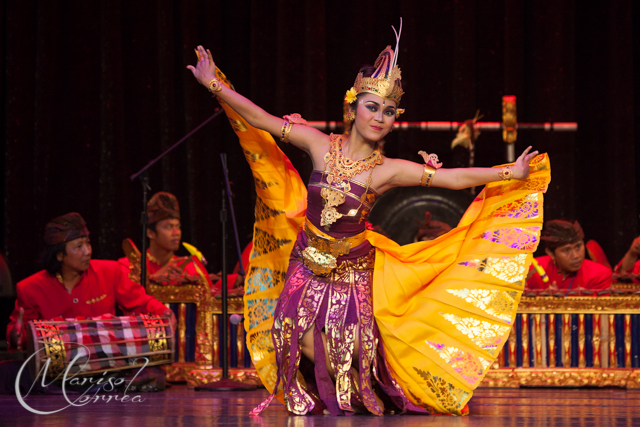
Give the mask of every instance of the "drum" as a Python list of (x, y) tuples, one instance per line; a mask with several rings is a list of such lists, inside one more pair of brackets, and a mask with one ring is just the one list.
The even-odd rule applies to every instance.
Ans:
[(29, 322), (27, 346), (30, 355), (29, 368), (34, 379), (42, 375), (51, 378), (61, 377), (68, 368), (68, 376), (76, 374), (84, 375), (172, 363), (174, 359), (175, 345), (173, 328), (168, 317), (164, 317), (140, 314), (136, 316), (103, 316), (92, 318), (43, 321), (39, 320)]

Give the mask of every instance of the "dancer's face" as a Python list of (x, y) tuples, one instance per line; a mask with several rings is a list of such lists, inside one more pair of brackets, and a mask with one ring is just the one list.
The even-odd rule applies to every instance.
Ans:
[(384, 138), (391, 130), (395, 121), (396, 109), (397, 105), (394, 101), (386, 100), (376, 95), (367, 93), (357, 99), (355, 126), (359, 134), (369, 141), (378, 141)]

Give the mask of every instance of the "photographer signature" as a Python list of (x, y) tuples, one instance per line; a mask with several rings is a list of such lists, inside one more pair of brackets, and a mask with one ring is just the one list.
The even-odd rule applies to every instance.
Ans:
[[(47, 415), (59, 412), (72, 406), (77, 407), (81, 407), (91, 402), (95, 403), (100, 402), (104, 402), (108, 403), (112, 401), (140, 403), (145, 401), (138, 395), (128, 395), (127, 392), (130, 386), (143, 369), (145, 369), (149, 361), (147, 357), (139, 357), (134, 360), (134, 364), (143, 359), (144, 364), (136, 373), (124, 390), (122, 395), (115, 394), (107, 395), (98, 395), (98, 391), (112, 392), (127, 381), (123, 378), (104, 377), (106, 370), (101, 377), (96, 380), (92, 377), (78, 377), (90, 361), (86, 360), (78, 373), (69, 375), (72, 368), (83, 354), (80, 352), (73, 358), (62, 374), (59, 374), (47, 384), (46, 379), (51, 359), (48, 358), (27, 393), (23, 396), (20, 390), (20, 380), (24, 370), (32, 358), (45, 348), (33, 353), (21, 366), (16, 379), (15, 385), (16, 395), (19, 402), (24, 408), (33, 413), (40, 415)], [(59, 379), (62, 375), (62, 393), (68, 405), (52, 411), (41, 411), (31, 407), (24, 399), (30, 395), (40, 376), (42, 387), (47, 387), (55, 381)], [(98, 385), (105, 385), (99, 388), (91, 395), (87, 394), (91, 389), (90, 387), (74, 400), (71, 400), (67, 393), (66, 387), (67, 383), (71, 386)], [(68, 343), (77, 345), (84, 348), (89, 355), (88, 348), (82, 344)]]

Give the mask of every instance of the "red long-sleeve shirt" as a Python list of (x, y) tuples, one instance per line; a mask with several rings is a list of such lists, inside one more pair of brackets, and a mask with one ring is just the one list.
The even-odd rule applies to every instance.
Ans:
[[(81, 276), (79, 281), (70, 293), (56, 277), (43, 270), (17, 283), (17, 300), (7, 328), (8, 339), (18, 319), (20, 306), (24, 309), (23, 322), (23, 327), (27, 327), (28, 320), (48, 320), (56, 317), (69, 318), (98, 316), (107, 313), (115, 315), (115, 307), (117, 303), (126, 314), (151, 313), (157, 315), (161, 315), (167, 310), (166, 306), (151, 296), (147, 295), (143, 287), (131, 281), (116, 261), (91, 260), (90, 266)], [(22, 333), (22, 343), (26, 344), (26, 333)]]
[[(147, 274), (151, 275), (156, 273), (164, 267), (160, 264), (147, 252), (146, 262), (147, 266)], [(128, 276), (130, 272), (130, 261), (126, 256), (117, 260), (124, 273)], [(197, 276), (198, 274), (195, 265), (191, 262), (187, 262), (184, 271), (185, 275), (192, 276)], [(166, 284), (177, 285), (183, 284), (180, 282), (170, 282)], [(172, 261), (177, 258), (174, 254), (170, 261)]]
[(609, 289), (612, 282), (612, 271), (601, 264), (585, 259), (580, 268), (576, 273), (570, 274), (565, 277), (559, 273), (557, 266), (553, 263), (550, 256), (543, 256), (535, 259), (545, 271), (550, 281), (545, 283), (536, 271), (527, 282), (527, 288), (533, 290), (546, 290), (555, 281), (559, 290), (576, 290), (579, 288), (586, 290), (599, 291)]

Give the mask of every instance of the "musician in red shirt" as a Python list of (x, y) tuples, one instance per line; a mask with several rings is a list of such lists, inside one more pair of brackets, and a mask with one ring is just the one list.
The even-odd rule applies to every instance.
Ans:
[(584, 232), (577, 221), (573, 222), (562, 220), (546, 221), (541, 234), (541, 239), (545, 245), (546, 256), (536, 258), (537, 262), (547, 275), (549, 281), (545, 282), (532, 265), (526, 285), (526, 290), (534, 292), (547, 292), (551, 294), (586, 295), (607, 295), (612, 283), (612, 271), (601, 264), (585, 259)]
[[(179, 250), (182, 236), (179, 205), (177, 199), (173, 194), (166, 192), (159, 192), (154, 194), (147, 204), (148, 219), (147, 232), (149, 243), (146, 260), (148, 277), (151, 282), (169, 284), (175, 284), (198, 281), (198, 273), (194, 264), (188, 257), (178, 257), (174, 253)], [(139, 272), (136, 268), (134, 273), (128, 258), (124, 257), (118, 260), (124, 270), (132, 280), (139, 282)], [(209, 274), (212, 280), (220, 279), (218, 275)]]
[(24, 327), (28, 321), (39, 319), (49, 320), (55, 317), (70, 318), (98, 316), (107, 313), (115, 315), (115, 307), (117, 303), (125, 314), (150, 313), (157, 315), (170, 315), (175, 323), (173, 312), (154, 298), (146, 294), (142, 286), (131, 281), (115, 261), (91, 260), (92, 249), (85, 221), (78, 213), (70, 213), (51, 220), (46, 226), (44, 240), (47, 247), (43, 256), (43, 262), (45, 269), (17, 283), (17, 298), (7, 331), (10, 349), (25, 348), (26, 338)]

